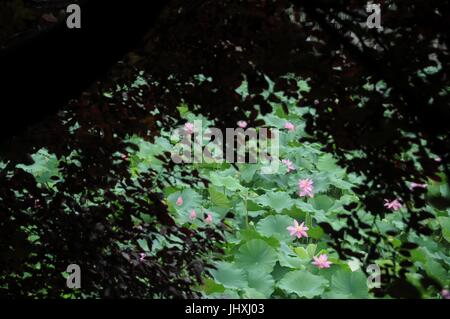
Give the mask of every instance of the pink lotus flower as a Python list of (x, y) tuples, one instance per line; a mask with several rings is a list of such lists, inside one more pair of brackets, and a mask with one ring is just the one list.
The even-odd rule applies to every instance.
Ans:
[(193, 123), (187, 122), (189, 123), (185, 123), (184, 128), (184, 129), (186, 133), (186, 134), (190, 135), (194, 133), (194, 128), (195, 128)]
[(179, 206), (183, 205), (184, 202), (182, 197), (180, 196), (179, 196), (176, 202), (176, 205)]
[(197, 215), (195, 210), (192, 210), (190, 213), (189, 218), (192, 220), (196, 219)]
[(286, 159), (285, 159), (281, 161), (283, 162), (282, 163), (287, 166), (287, 171), (288, 173), (295, 170), (295, 166), (294, 165), (290, 160)]
[(316, 266), (320, 269), (329, 268), (332, 263), (333, 262), (328, 261), (328, 257), (326, 254), (322, 254), (318, 257), (313, 257), (314, 261), (311, 263)]
[(304, 196), (308, 196), (312, 198), (314, 196), (313, 193), (313, 182), (310, 178), (306, 179), (299, 180), (298, 184), (299, 190), (299, 196), (303, 197)]
[(240, 128), (245, 129), (247, 126), (248, 125), (246, 121), (238, 121), (237, 124)]
[(413, 182), (410, 185), (410, 189), (413, 190), (415, 188), (423, 188), (423, 189), (427, 188), (427, 184), (425, 183), (422, 184)]
[(290, 122), (286, 122), (284, 128), (291, 132), (294, 131), (295, 131), (295, 127), (294, 124), (293, 124)]
[(205, 221), (207, 224), (211, 224), (213, 222), (213, 218), (212, 213), (208, 213), (206, 219), (205, 217)]
[(392, 200), (394, 201), (389, 202), (389, 200), (385, 199), (385, 204), (383, 205), (387, 208), (393, 210), (391, 211), (395, 211), (399, 210), (403, 206), (398, 199)]
[(295, 219), (294, 221), (294, 226), (291, 226), (287, 227), (288, 232), (289, 230), (290, 235), (295, 237), (295, 236), (299, 239), (301, 239), (303, 237), (308, 237), (307, 231), (310, 229), (306, 226), (304, 226), (304, 222), (303, 221), (300, 225)]
[(441, 296), (445, 299), (450, 299), (450, 291), (446, 289), (443, 289), (441, 292)]

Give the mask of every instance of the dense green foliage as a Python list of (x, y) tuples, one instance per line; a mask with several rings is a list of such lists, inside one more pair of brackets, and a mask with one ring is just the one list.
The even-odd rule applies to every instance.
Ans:
[[(349, 206), (357, 207), (360, 220), (359, 232), (379, 232), (389, 237), (389, 244), (381, 243), (377, 250), (382, 254), (375, 262), (379, 266), (409, 267), (406, 276), (408, 282), (420, 291), (420, 297), (440, 297), (440, 286), (445, 287), (450, 284), (449, 227), (449, 211), (437, 209), (428, 204), (431, 215), (424, 223), (434, 231), (429, 237), (410, 233), (403, 217), (406, 207), (392, 211), (385, 207), (384, 217), (372, 216), (365, 211), (358, 196), (351, 189), (368, 182), (364, 177), (349, 173), (337, 165), (332, 155), (323, 152), (320, 144), (300, 141), (307, 136), (302, 118), (307, 113), (312, 112), (311, 108), (290, 108), (290, 113), (286, 115), (281, 105), (273, 103), (273, 112), (261, 117), (266, 126), (280, 129), (280, 159), (290, 159), (296, 168), (290, 173), (282, 163), (279, 173), (272, 175), (261, 174), (261, 164), (184, 164), (182, 168), (198, 172), (203, 183), (180, 183), (164, 190), (169, 210), (178, 224), (188, 227), (195, 231), (201, 227), (225, 224), (227, 231), (223, 247), (225, 254), (205, 278), (205, 283), (199, 288), (207, 297), (256, 298), (290, 298), (294, 297), (351, 298), (367, 298), (376, 295), (377, 286), (370, 292), (368, 278), (372, 273), (366, 260), (370, 247), (362, 241), (352, 240), (344, 248), (359, 252), (358, 258), (347, 259), (336, 251), (334, 233), (342, 232), (348, 224)], [(168, 132), (163, 132), (156, 145), (146, 144), (132, 159), (133, 171), (139, 171), (143, 165), (159, 166), (154, 157), (170, 151), (172, 146)], [(295, 221), (304, 222), (309, 229), (307, 238), (295, 239), (287, 230)], [(300, 197), (298, 193), (298, 180), (311, 178), (314, 184), (314, 197)], [(445, 183), (439, 183), (429, 180), (428, 197), (439, 196), (448, 191)], [(179, 108), (182, 117), (187, 121), (201, 120), (205, 128), (214, 124), (201, 116), (195, 116), (184, 106)], [(325, 253), (332, 263), (331, 268), (321, 269), (312, 264), (313, 258)], [(423, 288), (423, 278), (431, 278), (436, 281), (436, 285)], [(285, 122), (293, 123), (297, 129), (293, 132), (283, 129)], [(389, 283), (381, 274), (379, 289)], [(211, 225), (206, 219), (209, 213), (213, 216)], [(410, 191), (418, 191), (427, 196), (421, 189), (414, 188)], [(181, 206), (177, 201), (180, 197), (184, 200)], [(196, 213), (194, 217), (190, 215), (193, 209)]]
[[(7, 294), (20, 293), (28, 296), (89, 297), (112, 296), (161, 297), (188, 297), (199, 293), (209, 298), (371, 298), (388, 289), (390, 296), (396, 297), (389, 278), (380, 271), (380, 286), (370, 286), (372, 272), (367, 257), (371, 248), (365, 241), (351, 240), (335, 245), (347, 229), (352, 213), (348, 208), (356, 209), (360, 223), (354, 229), (361, 238), (368, 232), (377, 232), (390, 240), (378, 243), (376, 265), (381, 268), (387, 265), (399, 269), (409, 269), (404, 274), (407, 281), (419, 293), (410, 297), (439, 298), (441, 289), (449, 285), (450, 257), (448, 253), (450, 238), (450, 217), (448, 209), (440, 209), (428, 204), (429, 218), (422, 222), (433, 230), (428, 236), (411, 233), (404, 219), (404, 211), (411, 208), (408, 204), (395, 211), (384, 207), (383, 214), (374, 216), (366, 212), (360, 199), (353, 189), (370, 181), (339, 166), (331, 154), (324, 152), (321, 144), (308, 141), (312, 138), (305, 131), (305, 115), (315, 113), (310, 106), (296, 107), (295, 101), (278, 92), (279, 103), (271, 102), (272, 112), (256, 117), (265, 127), (279, 129), (279, 171), (275, 174), (263, 174), (261, 161), (255, 164), (173, 164), (169, 154), (179, 140), (172, 136), (173, 127), (157, 124), (160, 134), (149, 142), (135, 135), (124, 139), (125, 153), (113, 153), (108, 189), (79, 189), (78, 193), (68, 186), (77, 176), (74, 169), (84, 177), (83, 153), (74, 152), (60, 159), (43, 148), (31, 156), (33, 165), (20, 164), (13, 170), (2, 162), (3, 178), (12, 186), (17, 178), (28, 180), (28, 186), (11, 188), (10, 195), (15, 197), (27, 222), (20, 226), (27, 238), (21, 239), (26, 248), (21, 265), (13, 268), (10, 264), (2, 275), (2, 291)], [(81, 254), (84, 268), (98, 268), (84, 276), (82, 293), (63, 288), (65, 263), (78, 262)], [(426, 193), (421, 187), (410, 189), (428, 200), (448, 195), (448, 185), (429, 180)], [(201, 121), (203, 128), (213, 127), (215, 122), (191, 111), (186, 104), (177, 108), (183, 122)], [(307, 227), (307, 237), (295, 238), (288, 230), (297, 221)], [(312, 196), (300, 196), (298, 182), (306, 179), (313, 180)], [(312, 262), (324, 254), (331, 264), (321, 268)], [(299, 93), (310, 91), (307, 81), (299, 81)], [(245, 81), (236, 91), (242, 96), (248, 94), (247, 85)], [(137, 88), (146, 86), (146, 82), (139, 76), (133, 85)], [(357, 252), (352, 259), (342, 255), (341, 250)], [(38, 279), (60, 284), (45, 288)], [(77, 210), (82, 212), (84, 223), (79, 223)], [(64, 233), (77, 224), (78, 232)], [(296, 129), (285, 129), (285, 123), (291, 123)], [(223, 239), (215, 234), (224, 230), (226, 235)], [(35, 282), (36, 290), (30, 288), (30, 282)], [(71, 129), (74, 133), (80, 128), (76, 125)], [(290, 160), (290, 170), (283, 160)], [(269, 91), (273, 83), (267, 78)], [(27, 208), (30, 197), (34, 204)], [(123, 269), (113, 276), (118, 266)], [(123, 282), (112, 289), (114, 282)], [(108, 98), (114, 93), (103, 93)], [(98, 265), (105, 267), (99, 272)]]
[[(449, 274), (450, 178), (449, 41), (449, 3), (438, 0), (388, 0), (383, 3), (383, 30), (365, 29), (365, 0), (297, 0), (213, 1), (197, 0), (151, 1), (160, 9), (144, 10), (117, 2), (111, 16), (103, 14), (103, 5), (93, 0), (83, 13), (92, 24), (82, 29), (84, 36), (72, 43), (61, 22), (59, 33), (48, 32), (47, 42), (32, 41), (1, 62), (5, 85), (3, 121), (12, 123), (15, 129), (0, 128), (10, 137), (0, 148), (0, 296), (83, 298), (95, 297), (184, 298), (188, 297), (341, 298), (389, 297), (400, 298), (448, 298)], [(281, 129), (280, 173), (264, 176), (258, 164), (213, 164), (174, 165), (169, 154), (177, 142), (171, 135), (173, 128), (201, 119), (203, 127), (234, 127), (239, 120), (259, 129), (265, 126)], [(18, 0), (9, 0), (0, 6), (0, 16), (15, 24), (0, 27), (0, 38), (41, 25), (53, 25), (40, 15), (48, 10), (30, 11)], [(146, 29), (151, 13), (158, 16), (141, 47), (118, 63), (103, 81), (95, 81)], [(67, 289), (65, 268), (75, 262), (82, 268), (82, 290)], [(373, 264), (380, 268), (380, 288), (367, 287)], [(73, 55), (72, 74), (55, 61), (69, 53)], [(18, 118), (26, 124), (39, 123), (25, 132), (19, 132)], [(73, 96), (79, 97), (67, 105), (62, 102)]]

